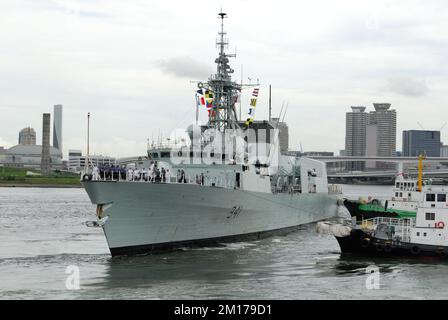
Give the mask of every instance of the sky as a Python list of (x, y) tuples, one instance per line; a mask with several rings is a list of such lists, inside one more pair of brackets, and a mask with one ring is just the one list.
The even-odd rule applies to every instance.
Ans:
[[(215, 43), (220, 25), (217, 14), (221, 9), (228, 14), (225, 24), (229, 45), (228, 52), (238, 54), (231, 61), (235, 81), (254, 82), (258, 79), (261, 84), (255, 119), (268, 118), (268, 86), (272, 85), (273, 116), (278, 115), (282, 105), (289, 105), (284, 119), (289, 125), (290, 149), (309, 151), (332, 151), (337, 154), (345, 146), (345, 113), (353, 106), (363, 105), (373, 111), (373, 102), (389, 102), (397, 112), (397, 149), (401, 150), (401, 131), (411, 129), (441, 130), (442, 141), (448, 144), (448, 98), (448, 20), (446, 16), (448, 1), (393, 0), (288, 1), (238, 0), (215, 1), (73, 0), (0, 0), (0, 146), (10, 147), (17, 144), (19, 129), (30, 126), (36, 129), (38, 144), (42, 141), (42, 112), (52, 112), (54, 104), (63, 104), (63, 152), (66, 159), (68, 149), (86, 150), (87, 112), (91, 112), (90, 153), (121, 157), (145, 154), (147, 139), (169, 136), (174, 129), (185, 128), (195, 119), (195, 81), (207, 79), (215, 70), (214, 60), (217, 55)], [(250, 90), (244, 90), (242, 97), (243, 114), (249, 110)], [(206, 121), (206, 110), (201, 110), (200, 119)]]

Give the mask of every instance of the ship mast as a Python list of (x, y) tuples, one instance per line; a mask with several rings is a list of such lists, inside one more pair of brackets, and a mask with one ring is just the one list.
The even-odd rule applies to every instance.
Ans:
[(231, 75), (234, 71), (229, 64), (229, 57), (236, 57), (236, 54), (229, 54), (225, 53), (225, 48), (228, 47), (228, 40), (225, 36), (227, 32), (224, 32), (224, 18), (226, 18), (227, 14), (221, 11), (218, 16), (221, 20), (221, 27), (220, 32), (218, 32), (219, 37), (216, 42), (216, 44), (219, 49), (219, 56), (214, 60), (217, 65), (217, 70), (215, 74), (210, 76), (207, 82), (208, 89), (213, 93), (213, 98), (212, 107), (209, 114), (209, 126), (213, 127), (219, 131), (224, 131), (227, 129), (234, 129), (239, 128), (235, 105), (239, 94), (241, 91), (241, 85), (231, 80)]

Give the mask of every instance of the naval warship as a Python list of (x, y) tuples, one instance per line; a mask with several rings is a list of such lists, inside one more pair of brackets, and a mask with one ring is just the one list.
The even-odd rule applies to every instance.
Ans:
[(243, 86), (230, 78), (233, 71), (229, 64), (229, 58), (236, 55), (224, 52), (228, 45), (223, 21), (227, 14), (221, 12), (218, 16), (221, 20), (217, 43), (219, 53), (216, 59), (216, 72), (206, 81), (197, 83), (198, 91), (207, 97), (208, 121), (205, 125), (192, 125), (187, 128), (189, 141), (150, 144), (145, 157), (128, 166), (126, 174), (101, 175), (89, 165), (80, 180), (92, 203), (96, 205), (96, 220), (87, 223), (91, 226), (102, 227), (112, 256), (154, 253), (201, 246), (214, 246), (229, 242), (255, 240), (274, 235), (285, 234), (296, 230), (302, 225), (331, 218), (337, 216), (337, 193), (327, 182), (325, 163), (304, 157), (290, 156), (281, 153), (279, 146), (279, 124), (274, 121), (264, 121), (269, 132), (265, 143), (260, 143), (262, 134), (255, 132), (257, 141), (253, 142), (253, 107), (246, 121), (237, 116), (236, 105)]

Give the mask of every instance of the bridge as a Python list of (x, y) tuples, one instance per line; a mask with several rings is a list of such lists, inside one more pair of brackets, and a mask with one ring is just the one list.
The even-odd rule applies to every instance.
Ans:
[[(373, 182), (393, 183), (394, 180), (397, 174), (403, 172), (403, 164), (418, 163), (419, 159), (418, 157), (389, 157), (367, 156), (360, 156), (356, 157), (350, 156), (312, 156), (311, 158), (327, 163), (361, 161), (371, 161), (393, 163), (397, 164), (397, 170), (369, 171), (340, 172), (338, 173), (328, 173), (329, 180), (333, 182), (352, 182), (356, 181)], [(424, 177), (443, 181), (448, 180), (448, 168), (442, 168), (440, 169), (429, 169), (423, 170)], [(439, 163), (448, 162), (448, 157), (427, 157), (424, 161), (424, 163)], [(412, 176), (417, 176), (418, 173), (416, 169), (408, 169), (407, 173)]]
[[(309, 158), (315, 159), (326, 163), (339, 162), (364, 161), (375, 161), (380, 162), (399, 163), (397, 164), (404, 163), (417, 163), (419, 159), (418, 157), (389, 157), (367, 156), (310, 156)], [(424, 161), (425, 163), (430, 162), (448, 162), (448, 157), (427, 157)]]
[[(372, 177), (394, 177), (397, 175), (397, 171), (393, 170), (386, 170), (382, 171), (374, 171), (352, 172), (330, 173), (326, 176), (333, 178), (350, 178), (367, 177), (365, 178)], [(423, 170), (423, 175), (427, 177), (448, 177), (448, 169), (441, 169), (437, 170)], [(409, 175), (416, 175), (418, 174), (417, 170), (407, 170)]]

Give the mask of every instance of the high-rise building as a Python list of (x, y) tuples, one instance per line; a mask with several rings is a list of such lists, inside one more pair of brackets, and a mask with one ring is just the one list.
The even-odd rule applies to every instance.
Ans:
[[(366, 131), (367, 119), (368, 115), (365, 111), (366, 107), (362, 106), (351, 106), (352, 111), (346, 113), (346, 124), (345, 147), (345, 156), (365, 156), (366, 146)], [(363, 171), (365, 166), (363, 162), (347, 162), (346, 169), (352, 171)]]
[(440, 150), (440, 157), (448, 157), (448, 145), (441, 145)]
[(54, 147), (62, 151), (62, 105), (58, 104), (60, 105), (54, 105), (53, 120), (53, 147)]
[(22, 129), (19, 133), (19, 139), (18, 144), (21, 145), (36, 145), (36, 133), (34, 129), (30, 127), (29, 127)]
[(50, 124), (51, 114), (49, 113), (44, 113), (43, 115), (42, 136), (42, 145), (41, 166), (41, 172), (44, 174), (48, 174), (50, 171), (50, 159), (51, 161), (50, 154)]
[[(395, 156), (396, 148), (396, 131), (397, 117), (396, 110), (390, 109), (391, 105), (390, 103), (373, 103), (375, 110), (369, 113), (368, 121), (368, 125), (376, 125), (377, 129), (377, 152), (376, 156), (381, 157), (390, 157)], [(377, 169), (391, 169), (395, 168), (395, 164), (383, 163), (377, 163)]]
[(438, 157), (440, 156), (441, 148), (440, 135), (440, 131), (418, 130), (404, 130), (403, 133), (403, 156), (408, 156), (412, 157), (417, 156), (421, 154), (426, 154), (427, 156)]
[[(366, 150), (365, 155), (368, 156), (377, 156), (378, 152), (378, 126), (375, 124), (367, 124), (366, 129)], [(376, 169), (376, 161), (366, 161), (365, 164), (365, 168), (368, 169)]]
[(279, 143), (280, 153), (282, 154), (286, 154), (288, 153), (289, 145), (289, 129), (287, 123), (282, 121), (281, 122), (279, 118), (272, 118), (271, 121), (271, 125), (272, 123), (275, 129), (276, 126), (279, 130)]

